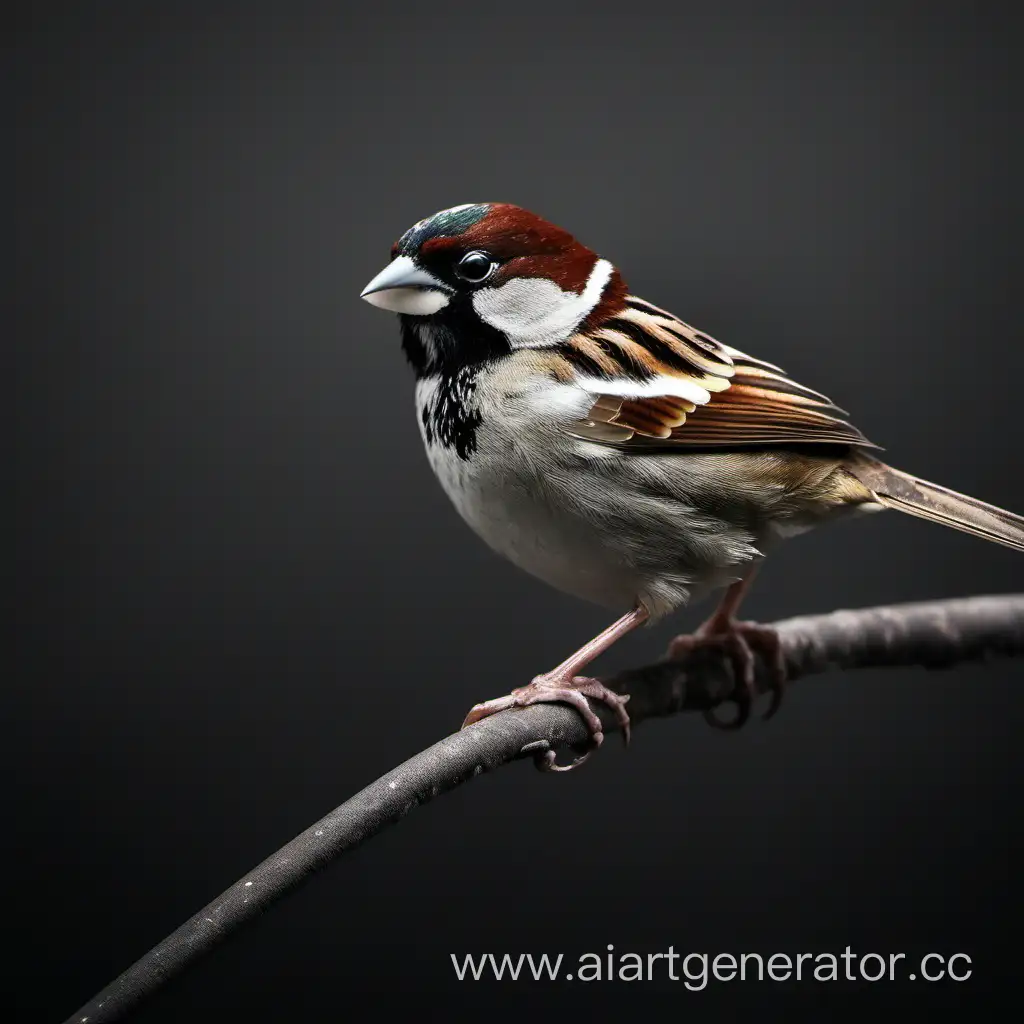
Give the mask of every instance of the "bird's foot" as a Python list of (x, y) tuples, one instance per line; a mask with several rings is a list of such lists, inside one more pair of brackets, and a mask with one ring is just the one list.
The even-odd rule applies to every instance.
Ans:
[(601, 721), (588, 704), (587, 697), (606, 703), (615, 713), (622, 730), (624, 741), (628, 745), (630, 738), (630, 718), (624, 707), (630, 696), (617, 694), (595, 678), (569, 675), (553, 672), (536, 676), (531, 683), (504, 696), (475, 705), (466, 716), (462, 729), (490, 715), (507, 709), (541, 703), (566, 703), (576, 708), (585, 720), (590, 733), (590, 748), (568, 765), (555, 765), (556, 756), (554, 750), (547, 750), (537, 758), (537, 767), (544, 771), (569, 771), (585, 762), (603, 742), (604, 735)]
[(717, 716), (713, 707), (704, 712), (705, 719), (716, 728), (731, 730), (739, 729), (747, 722), (756, 694), (756, 662), (753, 651), (760, 651), (768, 663), (771, 703), (761, 719), (767, 720), (775, 714), (781, 705), (787, 676), (785, 661), (779, 636), (774, 628), (751, 622), (717, 619), (713, 617), (691, 634), (679, 636), (670, 643), (668, 653), (670, 659), (680, 658), (701, 647), (715, 647), (724, 651), (731, 660), (738, 686), (734, 698), (738, 710), (733, 718), (723, 720)]

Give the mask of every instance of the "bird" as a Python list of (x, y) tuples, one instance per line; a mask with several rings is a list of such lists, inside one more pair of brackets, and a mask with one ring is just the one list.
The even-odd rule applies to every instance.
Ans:
[(429, 464), (460, 517), (491, 549), (550, 586), (621, 616), (555, 667), (507, 694), (474, 705), (461, 723), (464, 729), (499, 711), (550, 702), (570, 704), (588, 724), (588, 746), (566, 765), (546, 750), (540, 768), (568, 772), (586, 761), (604, 741), (603, 726), (586, 698), (609, 706), (629, 744), (628, 698), (583, 671), (623, 636), (721, 590), (716, 608), (694, 632), (676, 637), (667, 648), (670, 659), (708, 645), (723, 652), (736, 672), (736, 712), (727, 719), (706, 711), (710, 724), (732, 730), (746, 724), (755, 695), (756, 652), (766, 660), (771, 677), (769, 719), (780, 705), (787, 676), (778, 636), (772, 628), (736, 617), (760, 567), (781, 542), (827, 523), (894, 509), (1024, 552), (1024, 517), (886, 465), (846, 411), (768, 362), (732, 347), (633, 292), (615, 265), (542, 216), (506, 202), (453, 205), (416, 222), (391, 245), (391, 260), (361, 291), (362, 300), (398, 316), (402, 349), (413, 371), (415, 414)]

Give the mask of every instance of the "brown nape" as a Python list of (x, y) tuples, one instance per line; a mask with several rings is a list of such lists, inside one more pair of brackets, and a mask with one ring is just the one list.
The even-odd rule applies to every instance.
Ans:
[(498, 285), (515, 278), (543, 278), (554, 282), (563, 290), (580, 294), (585, 287), (598, 257), (583, 246), (576, 245), (569, 250), (555, 254), (525, 255), (511, 258), (494, 275), (491, 283)]
[(623, 311), (626, 305), (626, 297), (629, 293), (628, 286), (617, 269), (613, 269), (612, 274), (605, 288), (600, 301), (583, 321), (578, 330), (585, 331), (596, 329), (605, 321), (618, 315)]

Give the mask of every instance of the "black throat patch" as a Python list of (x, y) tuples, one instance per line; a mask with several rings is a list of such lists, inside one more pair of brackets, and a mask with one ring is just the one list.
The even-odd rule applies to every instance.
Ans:
[(431, 376), (437, 373), (454, 375), (459, 369), (477, 367), (512, 353), (512, 347), (506, 335), (480, 319), (475, 312), (467, 296), (454, 296), (448, 307), (429, 317), (416, 317), (400, 314), (402, 348), (417, 377)]
[(457, 371), (440, 373), (434, 393), (420, 412), (425, 436), (428, 444), (436, 443), (446, 448), (453, 449), (460, 459), (467, 460), (477, 447), (477, 431), (483, 421), (478, 409), (472, 407), (477, 384), (475, 367), (465, 367)]

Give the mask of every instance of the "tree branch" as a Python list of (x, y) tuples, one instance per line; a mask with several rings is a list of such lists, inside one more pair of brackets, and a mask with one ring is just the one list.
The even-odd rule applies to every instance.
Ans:
[[(213, 948), (218, 943), (342, 853), (357, 846), (416, 807), (486, 771), (545, 750), (585, 745), (588, 737), (581, 715), (566, 705), (537, 705), (496, 714), (467, 729), (446, 737), (378, 779), (280, 849), (161, 942), (67, 1020), (66, 1024), (99, 1024), (122, 1019), (134, 1007)], [(1024, 594), (980, 597), (884, 607), (794, 618), (776, 623), (790, 680), (831, 670), (914, 665), (935, 668), (1024, 654)], [(634, 726), (646, 719), (687, 711), (703, 711), (732, 698), (736, 684), (729, 660), (713, 649), (700, 649), (682, 661), (661, 662), (603, 679), (614, 690), (632, 695), (628, 708)], [(761, 692), (769, 685), (768, 666), (758, 659), (757, 685)], [(594, 706), (608, 733), (618, 726), (602, 704)]]

